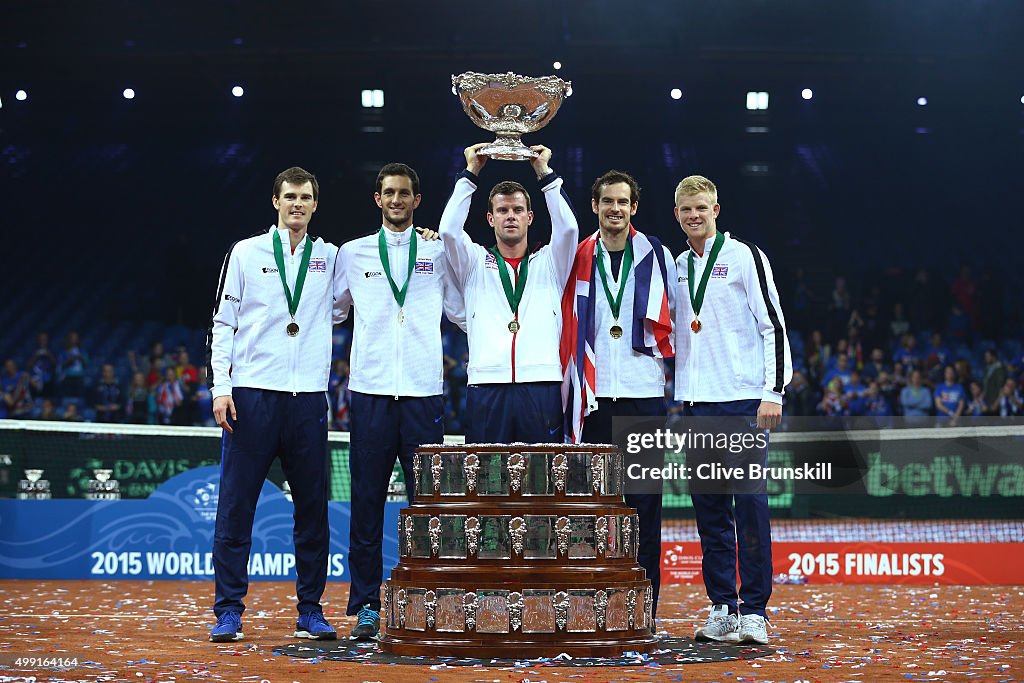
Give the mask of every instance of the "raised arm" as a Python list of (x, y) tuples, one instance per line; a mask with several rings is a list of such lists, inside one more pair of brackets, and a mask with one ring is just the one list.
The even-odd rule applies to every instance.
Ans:
[(579, 233), (578, 223), (568, 197), (562, 188), (562, 179), (550, 169), (549, 163), (552, 151), (545, 146), (534, 146), (530, 148), (538, 152), (538, 156), (531, 161), (546, 202), (551, 220), (552, 231), (550, 244), (553, 252), (553, 261), (555, 268), (555, 273), (559, 286), (564, 287), (568, 279), (575, 258)]
[(474, 266), (473, 251), (474, 243), (465, 231), (465, 224), (469, 213), (472, 197), (479, 183), (477, 175), (489, 157), (476, 153), (489, 143), (479, 143), (468, 147), (464, 151), (468, 167), (459, 176), (441, 218), (439, 229), (447, 262), (461, 290)]

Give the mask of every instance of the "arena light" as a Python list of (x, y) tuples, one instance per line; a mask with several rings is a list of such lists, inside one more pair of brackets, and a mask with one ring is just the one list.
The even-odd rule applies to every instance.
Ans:
[(239, 98), (244, 95), (244, 88), (238, 85), (232, 86), (231, 92), (234, 97)]
[(125, 99), (130, 100), (134, 99), (136, 94), (133, 88), (125, 88), (122, 94)]
[(384, 105), (384, 91), (379, 89), (365, 89), (361, 91), (361, 102), (363, 108), (382, 108)]
[(675, 100), (680, 100), (682, 97), (682, 93), (681, 89), (677, 88), (673, 88), (670, 92), (671, 98)]
[(813, 97), (813, 91), (809, 88), (804, 88), (801, 92), (802, 99), (807, 100), (811, 100)]
[(1024, 96), (1022, 96), (1020, 100), (1022, 105), (1023, 103), (1024, 105)]
[(554, 61), (552, 65), (555, 70), (560, 70), (562, 67), (562, 63), (559, 61)]
[(928, 102), (927, 98), (922, 96), (922, 97), (917, 98), (917, 104), (922, 107), (927, 105), (929, 103)]
[(746, 108), (749, 110), (768, 110), (769, 94), (763, 91), (748, 91), (746, 97)]

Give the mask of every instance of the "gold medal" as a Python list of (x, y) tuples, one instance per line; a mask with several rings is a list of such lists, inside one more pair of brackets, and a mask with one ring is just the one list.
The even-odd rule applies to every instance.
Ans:
[(613, 339), (617, 339), (621, 338), (623, 334), (623, 330), (618, 324), (614, 324), (609, 331), (610, 335)]
[(287, 336), (294, 337), (298, 335), (300, 329), (298, 324), (293, 321), (288, 324), (286, 328)]
[(511, 333), (516, 334), (520, 329), (520, 325), (517, 320), (513, 320), (508, 324), (508, 328)]
[(693, 333), (699, 333), (702, 328), (702, 323), (696, 318), (691, 322), (690, 327)]

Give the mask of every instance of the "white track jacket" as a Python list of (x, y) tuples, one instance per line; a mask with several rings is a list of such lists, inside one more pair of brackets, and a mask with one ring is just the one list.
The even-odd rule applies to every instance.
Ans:
[[(469, 384), (488, 384), (522, 382), (562, 382), (559, 352), (561, 325), (561, 297), (573, 263), (578, 239), (578, 225), (568, 200), (561, 190), (562, 180), (552, 172), (539, 181), (551, 217), (552, 235), (550, 243), (529, 255), (528, 279), (518, 311), (519, 331), (513, 334), (508, 327), (514, 316), (502, 287), (496, 258), (484, 247), (474, 242), (463, 230), (478, 181), (474, 174), (464, 171), (458, 180), (441, 218), (440, 234), (452, 270), (464, 294), (469, 351), (468, 380)], [(509, 267), (513, 286), (519, 273)]]
[(694, 253), (695, 292), (706, 267), (712, 269), (699, 318), (703, 326), (699, 333), (692, 332), (690, 325), (694, 318), (688, 284), (688, 248), (676, 260), (677, 279), (675, 332), (676, 342), (675, 401), (719, 402), (754, 399), (781, 404), (784, 388), (792, 378), (791, 354), (778, 294), (767, 257), (755, 245), (736, 239), (725, 233), (725, 240), (715, 263), (708, 263), (713, 240), (708, 240), (703, 257)]

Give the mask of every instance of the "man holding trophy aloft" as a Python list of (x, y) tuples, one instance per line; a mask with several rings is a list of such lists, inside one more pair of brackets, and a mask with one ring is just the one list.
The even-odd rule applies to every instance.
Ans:
[(574, 259), (578, 235), (577, 221), (562, 189), (562, 179), (550, 169), (551, 150), (541, 145), (528, 148), (537, 155), (530, 159), (550, 213), (552, 226), (551, 242), (529, 253), (527, 234), (534, 217), (528, 192), (521, 184), (507, 180), (496, 184), (489, 194), (487, 217), (497, 243), (489, 249), (473, 241), (464, 229), (473, 194), (479, 185), (478, 175), (488, 159), (486, 142), (465, 148), (466, 170), (461, 173), (441, 219), (440, 232), (449, 263), (465, 296), (469, 350), (468, 422), (465, 439), (469, 443), (505, 442), (563, 442), (559, 339), (561, 330), (560, 299)]

